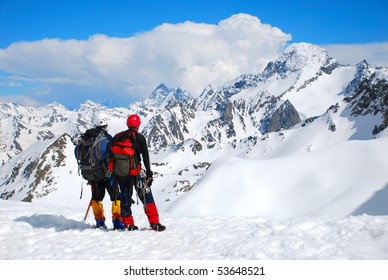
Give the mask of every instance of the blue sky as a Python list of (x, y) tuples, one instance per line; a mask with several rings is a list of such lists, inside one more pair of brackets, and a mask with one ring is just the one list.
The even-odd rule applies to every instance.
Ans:
[(303, 0), (295, 1), (225, 0), (214, 1), (190, 0), (156, 0), (152, 1), (110, 0), (0, 0), (0, 47), (3, 48), (14, 42), (37, 40), (48, 38), (75, 39), (85, 39), (94, 34), (100, 33), (115, 37), (128, 37), (140, 32), (150, 30), (163, 23), (180, 23), (188, 20), (193, 22), (214, 24), (236, 13), (245, 13), (257, 16), (263, 23), (267, 23), (277, 27), (287, 33), (291, 33), (295, 42), (304, 41), (315, 44), (344, 44), (385, 42), (388, 38), (388, 4), (388, 0), (372, 1), (351, 1), (347, 0), (335, 1), (307, 1)]
[[(291, 43), (305, 42), (319, 45), (327, 49), (331, 56), (344, 63), (354, 64), (365, 58), (371, 63), (381, 66), (388, 66), (388, 0), (362, 1), (261, 1), (257, 0), (191, 1), (177, 1), (85, 0), (81, 1), (71, 0), (0, 0), (0, 101), (26, 103), (37, 106), (56, 101), (73, 108), (88, 99), (101, 103), (108, 100), (118, 106), (125, 106), (129, 103), (145, 97), (161, 82), (174, 89), (179, 86), (199, 94), (202, 86), (209, 83), (217, 85), (246, 71), (255, 73), (261, 71), (265, 64), (279, 55)], [(243, 58), (254, 62), (239, 66), (239, 60), (229, 58), (239, 51)], [(229, 53), (235, 41), (248, 42), (252, 49), (241, 46)], [(202, 45), (208, 49), (198, 50)], [(197, 88), (193, 84), (196, 80)]]

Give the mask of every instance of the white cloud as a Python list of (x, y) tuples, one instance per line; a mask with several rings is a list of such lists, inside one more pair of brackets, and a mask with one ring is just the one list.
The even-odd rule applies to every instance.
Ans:
[(262, 24), (258, 18), (247, 14), (238, 14), (221, 21), (216, 25), (200, 23), (187, 22), (176, 24), (163, 24), (148, 32), (142, 33), (130, 38), (113, 38), (102, 35), (95, 35), (86, 40), (70, 40), (46, 39), (39, 41), (14, 43), (6, 49), (0, 50), (0, 69), (5, 72), (24, 77), (27, 79), (47, 83), (67, 83), (106, 89), (108, 91), (135, 96), (139, 98), (147, 96), (160, 83), (164, 83), (171, 87), (181, 87), (197, 95), (209, 84), (217, 86), (243, 73), (259, 73), (270, 60), (276, 59), (291, 38), (290, 34), (285, 34), (279, 29), (266, 24)]
[[(87, 40), (74, 40), (47, 39), (30, 42), (17, 42), (4, 49), (0, 49), (0, 71), (4, 73), (1, 86), (34, 84), (35, 92), (29, 91), (30, 97), (42, 101), (43, 95), (46, 103), (52, 93), (52, 100), (57, 102), (59, 94), (63, 101), (66, 95), (75, 103), (80, 103), (88, 93), (88, 99), (93, 97), (97, 100), (106, 99), (107, 95), (117, 104), (145, 97), (160, 83), (164, 83), (171, 87), (182, 87), (197, 96), (209, 83), (216, 88), (243, 73), (260, 73), (268, 63), (278, 57), (291, 39), (291, 35), (283, 32), (278, 28), (260, 22), (257, 17), (245, 14), (238, 14), (221, 21), (217, 25), (203, 23), (185, 22), (177, 24), (163, 24), (150, 31), (127, 38), (114, 38), (99, 34), (93, 35)], [(329, 55), (344, 63), (354, 65), (365, 58), (372, 65), (388, 66), (388, 43), (363, 45), (331, 45), (321, 46), (328, 50)], [(51, 89), (49, 93), (41, 95), (43, 89), (45, 93), (47, 88)], [(19, 90), (20, 95), (26, 93)], [(37, 86), (42, 83), (41, 89)]]
[(0, 102), (9, 103), (15, 103), (27, 106), (33, 107), (37, 107), (42, 105), (35, 100), (30, 98), (30, 97), (23, 95), (9, 95), (7, 96), (0, 96)]
[(18, 83), (14, 81), (4, 81), (4, 82), (0, 80), (0, 86), (13, 87), (20, 87), (23, 85), (20, 83)]
[(375, 66), (388, 67), (388, 41), (383, 43), (363, 44), (354, 44), (322, 45), (323, 48), (325, 48), (330, 56), (336, 59), (341, 63), (348, 64), (353, 66), (365, 59), (368, 63)]

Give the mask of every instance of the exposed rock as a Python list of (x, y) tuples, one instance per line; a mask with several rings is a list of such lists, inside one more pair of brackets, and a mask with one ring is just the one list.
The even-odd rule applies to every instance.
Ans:
[(260, 129), (262, 133), (274, 132), (285, 129), (288, 129), (301, 122), (300, 116), (294, 106), (287, 99), (282, 105), (271, 114), (264, 119)]

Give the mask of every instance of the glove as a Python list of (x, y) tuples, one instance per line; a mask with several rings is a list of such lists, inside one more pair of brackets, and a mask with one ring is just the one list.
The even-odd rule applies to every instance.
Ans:
[(150, 186), (151, 188), (151, 186), (153, 182), (153, 172), (151, 171), (147, 171), (146, 174), (146, 182), (149, 188)]

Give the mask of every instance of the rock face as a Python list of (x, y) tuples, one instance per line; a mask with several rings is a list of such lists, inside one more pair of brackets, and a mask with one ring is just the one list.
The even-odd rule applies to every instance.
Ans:
[(349, 108), (351, 111), (351, 115), (355, 117), (370, 115), (382, 115), (381, 123), (375, 125), (373, 132), (373, 136), (383, 131), (388, 125), (388, 82), (386, 78), (388, 71), (386, 68), (380, 68), (371, 73), (369, 65), (364, 61), (357, 65), (357, 82), (353, 87), (354, 91), (343, 100), (349, 102)]
[(262, 124), (259, 130), (264, 134), (270, 132), (274, 132), (288, 129), (301, 122), (301, 119), (297, 111), (291, 103), (287, 100), (282, 104), (271, 114), (264, 119)]

